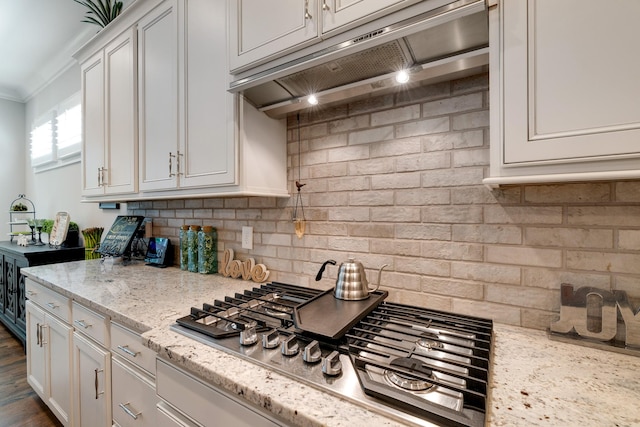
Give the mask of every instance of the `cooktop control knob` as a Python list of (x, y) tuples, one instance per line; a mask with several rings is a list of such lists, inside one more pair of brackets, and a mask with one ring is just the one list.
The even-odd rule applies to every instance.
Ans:
[(296, 338), (293, 334), (283, 342), (282, 341), (281, 350), (282, 354), (286, 356), (293, 356), (299, 353), (299, 346)]
[(280, 344), (279, 334), (277, 330), (273, 330), (270, 332), (262, 335), (262, 346), (267, 349), (272, 349), (277, 348)]
[(326, 375), (331, 376), (335, 376), (339, 375), (342, 371), (342, 364), (340, 360), (338, 351), (334, 351), (326, 357), (322, 359), (322, 372)]
[(256, 343), (258, 338), (257, 337), (256, 326), (253, 324), (249, 325), (245, 325), (244, 329), (240, 331), (240, 335), (239, 339), (241, 345), (245, 346), (252, 345)]
[(320, 361), (322, 356), (320, 349), (319, 341), (315, 340), (303, 348), (303, 355), (302, 357), (305, 362), (310, 363), (316, 363)]

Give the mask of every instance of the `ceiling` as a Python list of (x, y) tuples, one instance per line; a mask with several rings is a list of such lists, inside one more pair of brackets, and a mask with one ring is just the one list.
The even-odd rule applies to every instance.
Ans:
[(72, 54), (101, 29), (96, 25), (81, 22), (86, 11), (84, 7), (72, 0), (0, 0), (0, 97), (14, 101), (25, 102), (60, 73), (74, 63)]

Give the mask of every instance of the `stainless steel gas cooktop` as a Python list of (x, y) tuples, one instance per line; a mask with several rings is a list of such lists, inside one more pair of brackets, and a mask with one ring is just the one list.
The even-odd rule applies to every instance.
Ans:
[(365, 301), (336, 301), (330, 292), (274, 282), (224, 299), (202, 304), (202, 308), (194, 308), (171, 327), (175, 331), (208, 345), (274, 370), (295, 380), (365, 406), (369, 409), (410, 424), (421, 426), (484, 426), (491, 352), (492, 324), (490, 320), (386, 302), (387, 292), (375, 292)]

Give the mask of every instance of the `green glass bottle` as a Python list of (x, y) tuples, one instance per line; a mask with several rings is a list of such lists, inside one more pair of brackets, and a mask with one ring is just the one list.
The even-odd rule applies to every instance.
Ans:
[(198, 233), (198, 272), (204, 274), (212, 274), (217, 272), (217, 232), (215, 228), (211, 226), (204, 226)]
[(188, 271), (193, 272), (198, 272), (198, 233), (201, 227), (197, 225), (190, 225), (187, 235), (188, 245)]

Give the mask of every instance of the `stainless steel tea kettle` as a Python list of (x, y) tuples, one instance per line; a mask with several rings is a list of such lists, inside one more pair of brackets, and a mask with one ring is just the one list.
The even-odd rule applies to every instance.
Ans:
[[(339, 299), (346, 300), (362, 300), (368, 298), (370, 293), (376, 291), (380, 285), (382, 270), (388, 265), (386, 264), (379, 268), (377, 284), (374, 289), (370, 289), (363, 264), (353, 258), (349, 258), (348, 261), (343, 262), (339, 267), (334, 292), (334, 296)], [(320, 280), (327, 264), (337, 265), (335, 260), (327, 260), (321, 267), (316, 277), (316, 281)]]

